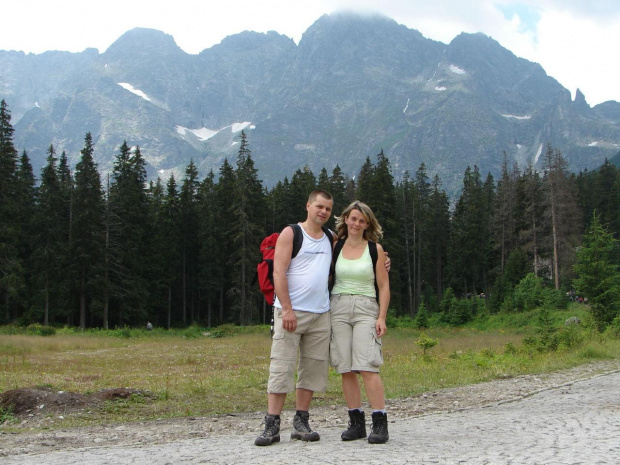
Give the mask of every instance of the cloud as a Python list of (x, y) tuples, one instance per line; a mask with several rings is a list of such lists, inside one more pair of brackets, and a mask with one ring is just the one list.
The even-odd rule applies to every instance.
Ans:
[(3, 3), (3, 26), (0, 30), (1, 48), (40, 53), (49, 50), (83, 51), (86, 47), (96, 47), (102, 52), (125, 32), (136, 27), (155, 28), (173, 36), (178, 45), (188, 53), (197, 53), (218, 43), (226, 36), (248, 30), (263, 32), (274, 30), (299, 42), (303, 33), (323, 14), (346, 10), (381, 13), (410, 28), (419, 30), (425, 37), (447, 43), (462, 32), (483, 32), (517, 55), (541, 64), (548, 73), (573, 92), (579, 87), (591, 104), (611, 99), (620, 101), (620, 86), (615, 85), (614, 78), (619, 75), (619, 61), (612, 54), (620, 40), (620, 3), (616, 0), (444, 0), (423, 1), (411, 0), (238, 0), (234, 2), (194, 0), (106, 0), (20, 0)]

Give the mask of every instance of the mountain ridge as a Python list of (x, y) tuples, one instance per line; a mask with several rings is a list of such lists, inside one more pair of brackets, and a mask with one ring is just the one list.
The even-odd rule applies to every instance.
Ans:
[(274, 31), (263, 33), (246, 31), (224, 38), (220, 43), (191, 56), (178, 47), (173, 37), (160, 31), (138, 28), (126, 32), (102, 54), (92, 48), (77, 54), (57, 52), (35, 55), (0, 51), (0, 97), (6, 100), (12, 113), (16, 148), (27, 150), (37, 171), (43, 165), (47, 148), (52, 142), (58, 152), (64, 150), (75, 165), (87, 131), (91, 132), (95, 145), (95, 158), (103, 172), (109, 170), (123, 140), (139, 146), (148, 164), (149, 177), (181, 175), (191, 159), (196, 163), (202, 176), (218, 170), (224, 158), (235, 159), (240, 126), (249, 131), (249, 142), (259, 175), (269, 186), (307, 165), (316, 173), (324, 167), (330, 171), (337, 164), (350, 176), (356, 175), (364, 160), (384, 150), (397, 178), (425, 163), (430, 175), (438, 174), (449, 192), (457, 190), (465, 167), (476, 164), (482, 172), (498, 173), (505, 153), (521, 166), (534, 161), (541, 168), (540, 153), (549, 143), (563, 152), (573, 170), (596, 167), (620, 150), (620, 103), (611, 101), (590, 107), (580, 90), (575, 98), (538, 64), (520, 58), (483, 33), (457, 35), (449, 44), (433, 41), (385, 16), (324, 15), (309, 27), (296, 46), (293, 40)]

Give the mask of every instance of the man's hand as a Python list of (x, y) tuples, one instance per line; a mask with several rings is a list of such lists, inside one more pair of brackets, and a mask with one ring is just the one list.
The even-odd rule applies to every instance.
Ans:
[(286, 310), (282, 309), (282, 325), (284, 330), (291, 332), (295, 332), (297, 324), (296, 317), (293, 310)]
[(387, 272), (389, 273), (391, 266), (391, 260), (388, 255), (388, 252), (384, 250), (385, 256), (386, 256), (385, 267)]

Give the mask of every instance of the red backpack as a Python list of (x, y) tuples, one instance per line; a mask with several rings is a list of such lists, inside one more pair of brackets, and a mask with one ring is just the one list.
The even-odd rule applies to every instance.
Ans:
[[(272, 306), (274, 301), (273, 263), (275, 252), (275, 248), (279, 233), (274, 233), (264, 238), (260, 246), (260, 251), (263, 255), (263, 259), (257, 266), (257, 277), (258, 283), (268, 305)], [(295, 258), (301, 248), (303, 241), (302, 227), (298, 224), (291, 224), (289, 225), (293, 230), (294, 235), (293, 242), (293, 248), (291, 258)], [(323, 231), (328, 237), (332, 237), (332, 232), (326, 227), (322, 227)]]
[(262, 240), (260, 247), (260, 252), (262, 253), (263, 257), (262, 261), (257, 265), (257, 277), (259, 286), (264, 295), (266, 301), (268, 305), (273, 305), (274, 299), (273, 268), (273, 261), (275, 253), (275, 248), (279, 233), (273, 233)]

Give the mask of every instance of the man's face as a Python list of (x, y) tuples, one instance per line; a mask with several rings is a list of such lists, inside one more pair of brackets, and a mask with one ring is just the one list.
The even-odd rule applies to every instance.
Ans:
[(322, 196), (318, 195), (313, 202), (307, 202), (308, 219), (318, 224), (323, 225), (328, 221), (332, 213), (333, 201)]

